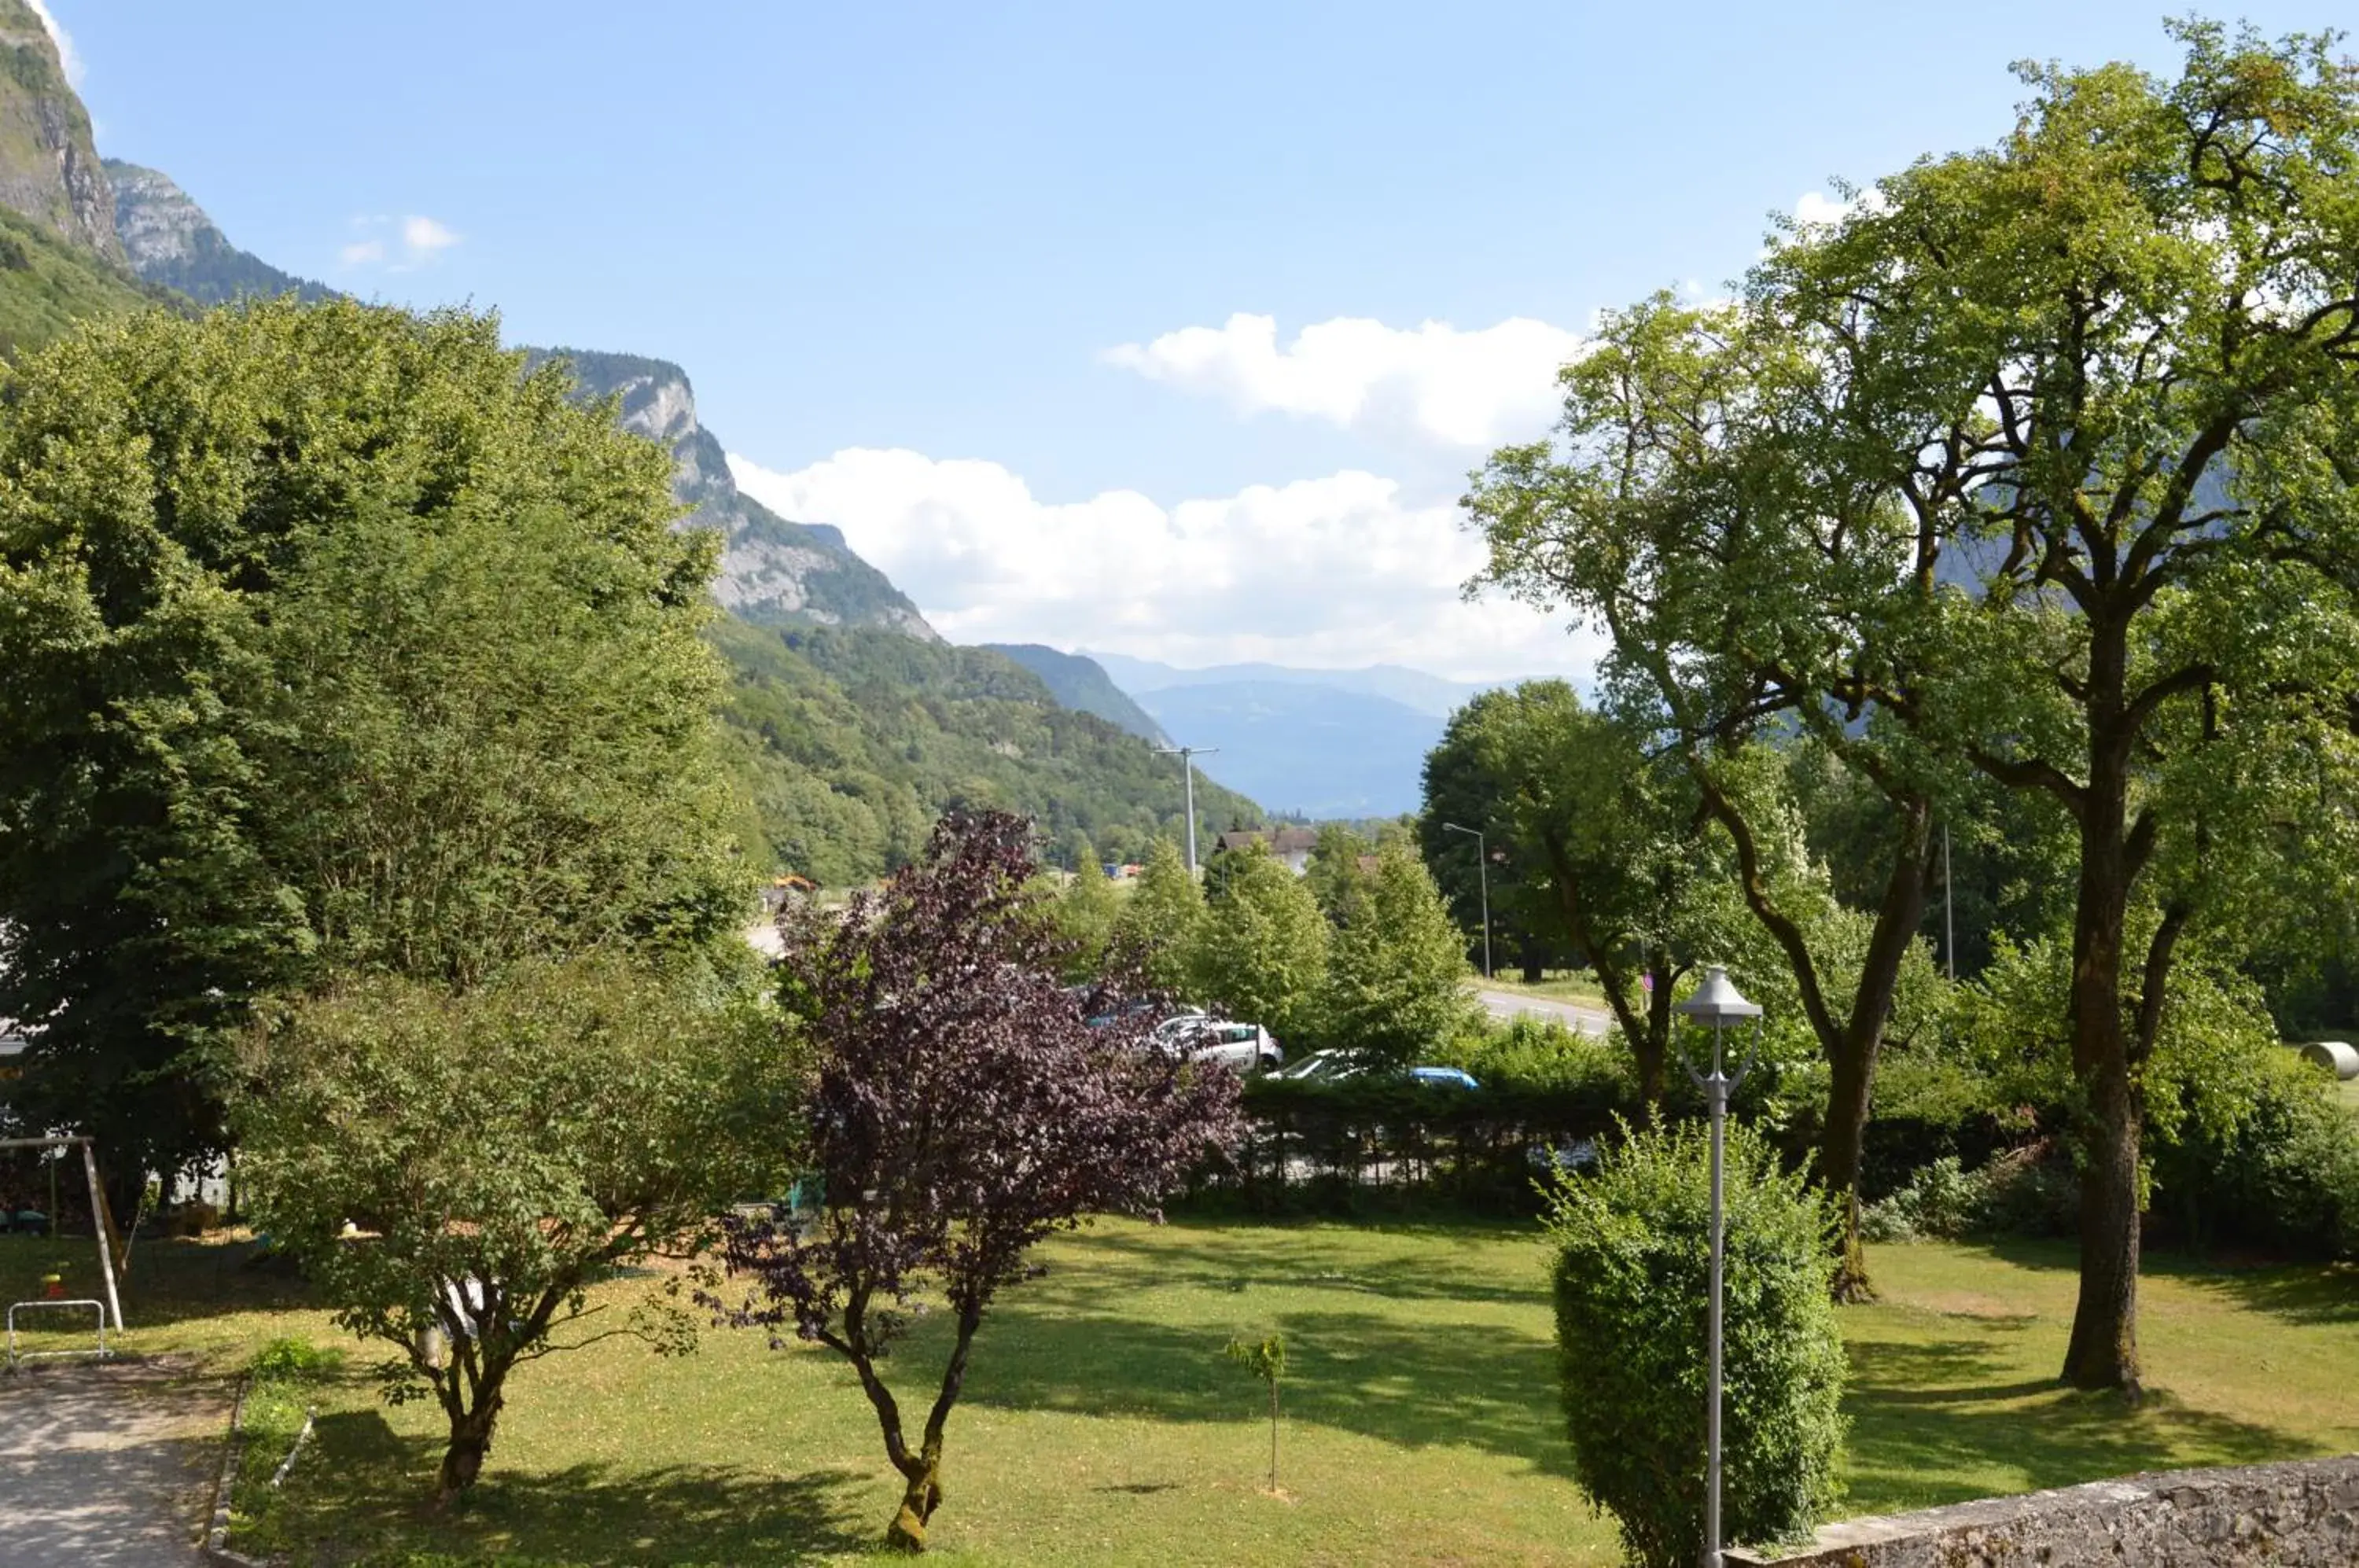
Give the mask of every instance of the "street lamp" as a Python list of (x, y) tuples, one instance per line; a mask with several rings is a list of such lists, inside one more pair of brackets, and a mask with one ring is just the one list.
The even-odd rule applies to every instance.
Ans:
[(1196, 815), (1192, 800), (1193, 757), (1216, 753), (1220, 748), (1174, 746), (1155, 747), (1158, 754), (1179, 756), (1182, 760), (1185, 778), (1185, 793), (1187, 826), (1186, 843), (1188, 868), (1192, 880), (1197, 872)]
[[(1712, 965), (1694, 995), (1673, 1009), (1712, 1029), (1712, 1043), (1710, 1074), (1699, 1073), (1682, 1053), (1682, 1064), (1707, 1096), (1710, 1112), (1710, 1291), (1708, 1332), (1707, 1482), (1702, 1562), (1706, 1568), (1721, 1568), (1722, 1415), (1724, 1224), (1723, 1158), (1725, 1116), (1730, 1094), (1748, 1075), (1759, 1048), (1762, 1007), (1742, 996), (1721, 966)], [(1722, 1040), (1726, 1025), (1754, 1019), (1756, 1026), (1747, 1058), (1733, 1077), (1727, 1074)]]
[(1479, 874), (1484, 939), (1484, 975), (1486, 982), (1492, 979), (1491, 927), (1488, 911), (1487, 888), (1487, 855), (1484, 835), (1479, 831), (1446, 822), (1441, 824), (1444, 830), (1473, 836), (1477, 841)]

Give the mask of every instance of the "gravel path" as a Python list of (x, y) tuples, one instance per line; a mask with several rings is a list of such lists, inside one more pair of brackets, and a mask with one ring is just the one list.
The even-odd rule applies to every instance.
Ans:
[(190, 1568), (205, 1561), (198, 1545), (227, 1426), (228, 1395), (217, 1385), (192, 1381), (170, 1366), (116, 1364), (103, 1367), (53, 1366), (0, 1377), (0, 1563), (9, 1568)]
[(1557, 1019), (1575, 1032), (1589, 1035), (1604, 1035), (1614, 1027), (1610, 1012), (1602, 1006), (1560, 1001), (1497, 989), (1477, 987), (1477, 994), (1485, 1008), (1496, 1018), (1508, 1018), (1526, 1014)]

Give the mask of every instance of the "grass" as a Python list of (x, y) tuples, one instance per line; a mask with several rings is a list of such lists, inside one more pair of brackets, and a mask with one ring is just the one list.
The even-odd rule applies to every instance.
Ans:
[[(1526, 1227), (1104, 1224), (1041, 1249), (1047, 1274), (1011, 1291), (980, 1341), (967, 1396), (951, 1422), (940, 1555), (962, 1563), (1607, 1563), (1616, 1560), (1610, 1523), (1594, 1519), (1565, 1471), (1543, 1245)], [(384, 1407), (363, 1375), (374, 1351), (316, 1387), (319, 1429), (278, 1498), (239, 1539), (306, 1562), (832, 1563), (864, 1558), (898, 1491), (852, 1376), (823, 1351), (713, 1330), (692, 1358), (663, 1360), (625, 1341), (521, 1371), (485, 1480), (467, 1508), (444, 1519), (424, 1508), (439, 1452), (429, 1406)], [(1849, 1508), (1872, 1513), (2160, 1467), (2300, 1455), (2359, 1448), (2359, 1270), (2316, 1266), (2214, 1272), (2162, 1260), (2145, 1283), (2144, 1334), (2155, 1396), (2137, 1410), (2055, 1387), (2075, 1283), (2068, 1247), (1923, 1244), (1873, 1253), (1884, 1301), (1843, 1312), (1854, 1368)], [(285, 1279), (245, 1267), (245, 1247), (143, 1243), (125, 1299), (135, 1351), (178, 1350), (202, 1369), (234, 1371), (265, 1341), (288, 1333), (349, 1347)], [(1266, 1409), (1260, 1386), (1221, 1355), (1230, 1337), (1274, 1331), (1288, 1342), (1279, 1497), (1265, 1494)], [(909, 1390), (939, 1366), (941, 1324), (924, 1321), (897, 1360)], [(27, 1282), (54, 1245), (0, 1238), (0, 1285)], [(647, 1288), (641, 1279), (608, 1288), (619, 1302)]]
[(1602, 1007), (1605, 1005), (1604, 992), (1593, 972), (1588, 969), (1545, 971), (1543, 979), (1536, 984), (1522, 980), (1519, 970), (1498, 971), (1491, 979), (1480, 982), (1487, 988), (1564, 1002), (1586, 1003)]

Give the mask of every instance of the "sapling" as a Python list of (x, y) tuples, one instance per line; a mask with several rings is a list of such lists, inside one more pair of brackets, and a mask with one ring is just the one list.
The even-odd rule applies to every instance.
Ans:
[(1280, 1386), (1286, 1372), (1286, 1349), (1282, 1335), (1274, 1332), (1257, 1342), (1234, 1337), (1225, 1347), (1225, 1355), (1265, 1383), (1268, 1393), (1270, 1429), (1270, 1456), (1268, 1488), (1274, 1495), (1278, 1489), (1277, 1469)]

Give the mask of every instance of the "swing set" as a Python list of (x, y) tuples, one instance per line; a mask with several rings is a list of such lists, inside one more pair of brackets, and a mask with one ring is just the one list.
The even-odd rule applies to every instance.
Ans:
[[(118, 1336), (123, 1329), (113, 1241), (114, 1223), (99, 1179), (92, 1138), (84, 1135), (0, 1138), (0, 1150), (23, 1149), (63, 1150), (79, 1145), (88, 1189), (105, 1300), (47, 1297), (11, 1303), (6, 1310), (6, 1367), (13, 1373), (22, 1363), (38, 1358), (89, 1357), (103, 1361), (112, 1357), (106, 1341), (109, 1316)], [(19, 1351), (17, 1323), (19, 1312), (91, 1310), (96, 1316), (96, 1349)], [(58, 1216), (49, 1216), (53, 1236)]]

